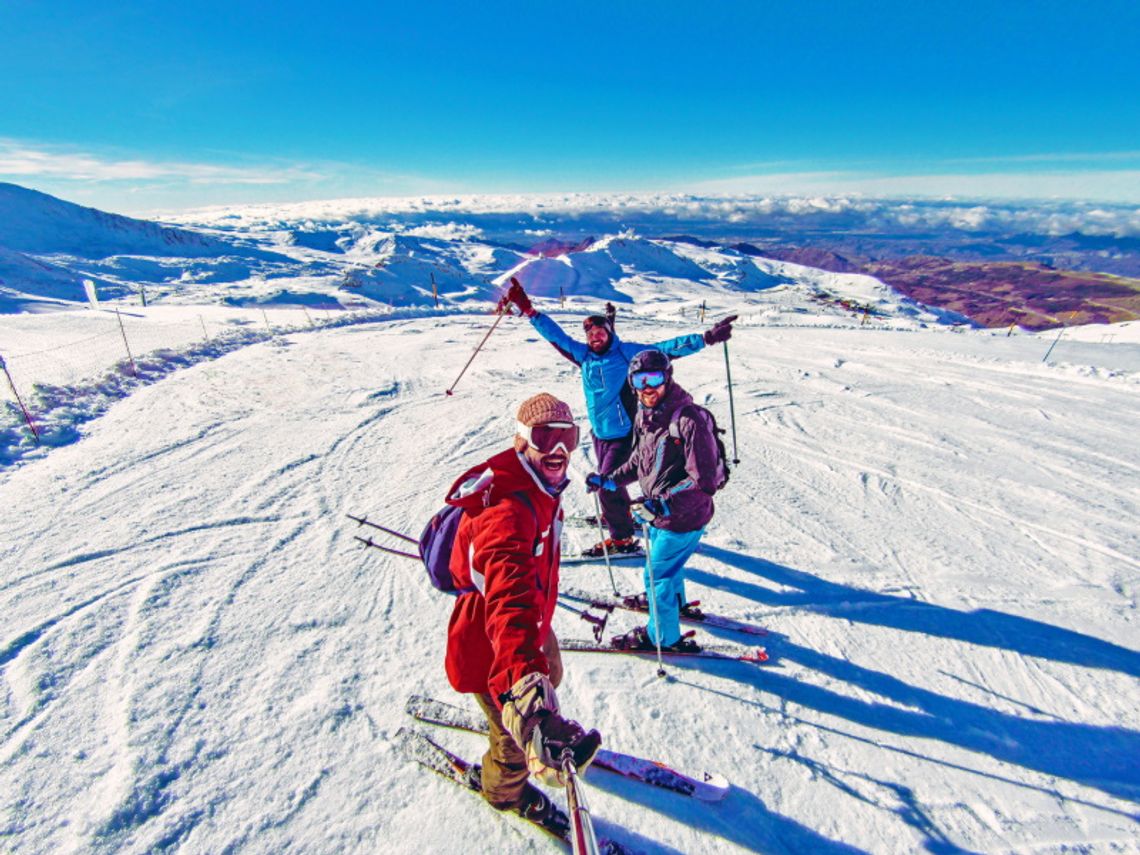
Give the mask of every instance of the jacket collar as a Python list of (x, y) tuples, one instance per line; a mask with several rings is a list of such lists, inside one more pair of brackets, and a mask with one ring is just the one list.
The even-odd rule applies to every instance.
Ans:
[(456, 480), (447, 494), (447, 503), (471, 509), (484, 507), (511, 493), (525, 492), (535, 497), (537, 501), (547, 500), (558, 503), (562, 492), (569, 483), (569, 478), (555, 489), (549, 488), (512, 447), (495, 455), (488, 460), (470, 469)]
[(524, 454), (516, 451), (516, 455), (523, 469), (540, 489), (554, 498), (558, 498), (570, 483), (570, 478), (564, 478), (561, 483), (552, 488), (532, 467)]

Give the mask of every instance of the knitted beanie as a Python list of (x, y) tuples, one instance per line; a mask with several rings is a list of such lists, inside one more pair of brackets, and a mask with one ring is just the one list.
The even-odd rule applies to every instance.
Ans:
[(574, 418), (569, 405), (559, 400), (549, 393), (543, 392), (528, 399), (521, 404), (517, 413), (517, 421), (528, 427), (557, 422), (563, 422), (573, 424)]

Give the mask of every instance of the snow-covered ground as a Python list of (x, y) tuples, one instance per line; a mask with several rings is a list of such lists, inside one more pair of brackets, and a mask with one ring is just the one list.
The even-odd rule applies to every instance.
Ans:
[[(666, 271), (630, 281), (618, 325), (623, 337), (650, 342), (697, 328), (696, 305), (743, 315), (730, 345), (740, 460), (689, 574), (689, 591), (709, 609), (768, 626), (771, 664), (670, 663), (662, 681), (650, 659), (567, 653), (562, 705), (616, 749), (725, 775), (734, 787), (725, 802), (708, 805), (595, 771), (585, 777), (599, 832), (642, 852), (1140, 852), (1140, 532), (1140, 348), (1135, 325), (1065, 335), (1046, 364), (1041, 359), (1054, 338), (929, 327), (905, 304), (863, 326), (784, 287), (751, 296), (712, 284), (687, 286)], [(350, 511), (416, 534), (457, 472), (506, 446), (518, 401), (545, 388), (584, 410), (576, 371), (516, 317), (503, 322), (450, 398), (444, 395), (489, 324), (485, 314), (424, 314), (254, 338), (205, 354), (104, 400), (100, 417), (84, 421), (58, 401), (55, 414), (78, 438), (45, 450), (21, 449), (0, 473), (0, 848), (18, 852), (321, 852), (550, 851), (552, 842), (403, 759), (390, 744), (413, 692), (467, 704), (448, 687), (441, 663), (451, 599), (433, 590), (416, 563), (359, 547)], [(677, 362), (677, 379), (729, 425), (723, 351), (714, 348)], [(578, 453), (566, 504), (576, 512), (592, 506), (580, 485), (592, 462)], [(604, 568), (567, 567), (565, 584), (606, 591)], [(472, 759), (482, 752), (480, 737), (437, 730), (438, 740)], [(62, 314), (37, 318), (36, 335), (74, 336)], [(562, 637), (585, 637), (585, 623), (560, 610), (555, 627)], [(597, 301), (554, 316), (573, 329)], [(637, 590), (638, 570), (618, 569), (623, 590)], [(617, 612), (609, 628), (626, 630), (635, 616)], [(590, 535), (569, 527), (576, 546)]]

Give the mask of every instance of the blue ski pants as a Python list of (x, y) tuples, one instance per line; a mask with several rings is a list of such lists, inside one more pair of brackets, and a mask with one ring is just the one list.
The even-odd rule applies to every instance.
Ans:
[[(681, 637), (679, 614), (681, 603), (685, 602), (684, 579), (684, 565), (696, 549), (704, 532), (704, 528), (690, 532), (675, 532), (652, 527), (648, 529), (649, 538), (647, 559), (644, 575), (644, 581), (648, 597), (653, 601), (647, 630), (651, 640), (658, 641), (657, 633), (660, 626), (660, 642), (663, 646), (676, 643)], [(652, 586), (650, 580), (650, 568), (653, 576)]]

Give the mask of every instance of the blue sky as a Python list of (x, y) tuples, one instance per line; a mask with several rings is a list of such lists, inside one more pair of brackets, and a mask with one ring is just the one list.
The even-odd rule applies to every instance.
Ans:
[(1140, 204), (1140, 2), (812, 2), (595, 2), (367, 3), (118, 2), (5, 0), (0, 9), (0, 181), (12, 181), (89, 204), (130, 212), (213, 204), (380, 195), (601, 191), (664, 191), (1087, 198)]

